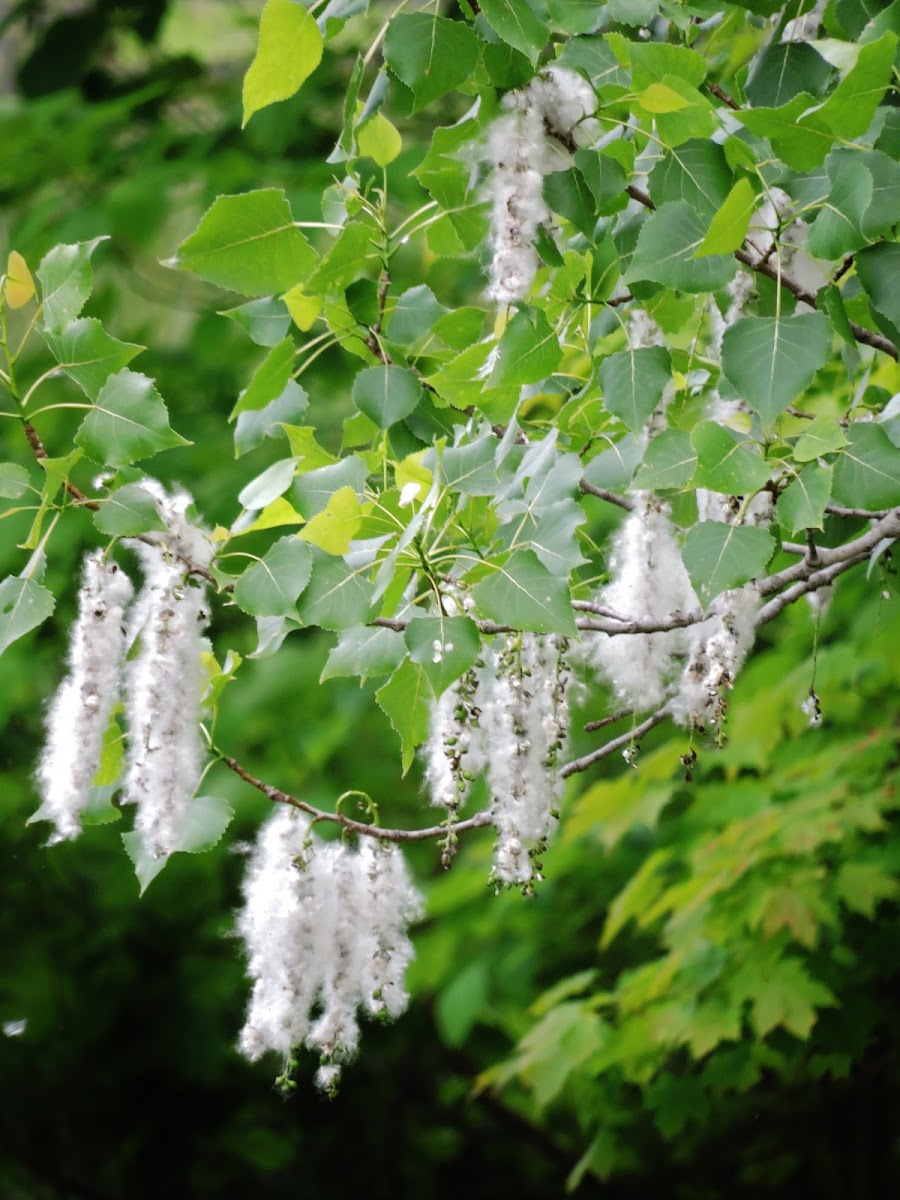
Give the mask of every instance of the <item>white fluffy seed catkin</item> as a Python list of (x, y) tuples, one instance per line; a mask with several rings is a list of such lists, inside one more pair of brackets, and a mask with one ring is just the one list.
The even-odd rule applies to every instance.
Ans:
[(359, 1042), (359, 1010), (392, 1019), (402, 1014), (408, 1002), (403, 977), (413, 954), (407, 931), (410, 923), (421, 915), (421, 899), (411, 881), (400, 849), (367, 840), (355, 851), (343, 842), (322, 843), (312, 833), (309, 818), (287, 805), (278, 809), (261, 829), (244, 886), (244, 907), (238, 918), (238, 931), (246, 943), (249, 973), (254, 982), (247, 1018), (238, 1048), (253, 1061), (270, 1049), (289, 1062), (293, 1050), (301, 1044), (319, 1053), (322, 1064), (316, 1078), (319, 1086), (330, 1093), (337, 1087), (342, 1065), (354, 1056)]
[(166, 856), (178, 848), (188, 805), (199, 780), (203, 754), (199, 728), (202, 689), (201, 634), (208, 621), (205, 589), (186, 577), (185, 566), (163, 547), (133, 544), (144, 566), (145, 584), (137, 606), (142, 622), (139, 653), (129, 666), (127, 702), (128, 752), (122, 802), (138, 805), (135, 827), (148, 854), (154, 857)]
[(319, 900), (314, 849), (309, 843), (311, 824), (305, 815), (285, 805), (277, 809), (261, 828), (243, 887), (244, 905), (236, 924), (248, 955), (248, 973), (254, 981), (246, 1022), (240, 1036), (239, 1050), (254, 1062), (267, 1050), (274, 1050), (286, 1059), (294, 1047), (304, 1042), (309, 1026), (308, 1012), (313, 1002), (321, 966), (319, 959), (328, 951), (319, 933)]
[(529, 887), (541, 877), (534, 861), (545, 848), (561, 786), (556, 766), (568, 732), (567, 690), (569, 678), (564, 639), (524, 633), (518, 640), (512, 638), (497, 656), (485, 707), (488, 781), (492, 797), (491, 816), (497, 831), (492, 879), (499, 884)]
[(522, 90), (508, 94), (503, 101), (506, 112), (495, 120), (488, 135), (487, 154), (492, 170), (487, 192), (491, 203), (491, 239), (493, 250), (488, 297), (505, 306), (524, 299), (535, 277), (539, 261), (535, 246), (539, 226), (551, 216), (543, 197), (543, 175), (559, 167), (559, 154), (551, 151), (547, 132), (582, 142), (590, 140), (593, 132), (587, 119), (596, 107), (596, 96), (586, 81), (575, 72), (563, 67), (551, 67)]
[(69, 670), (48, 711), (47, 737), (37, 773), (43, 804), (33, 819), (52, 819), (56, 828), (51, 842), (74, 838), (80, 831), (80, 818), (100, 762), (103, 740), (112, 710), (118, 699), (121, 668), (126, 646), (125, 611), (133, 592), (130, 580), (115, 563), (105, 562), (101, 551), (96, 551), (86, 556), (78, 600), (78, 615), (71, 634), (68, 660)]
[[(646, 495), (636, 494), (634, 506), (615, 537), (611, 557), (612, 581), (598, 593), (600, 602), (624, 617), (648, 621), (662, 621), (679, 611), (689, 611), (697, 606), (697, 600), (681, 558), (666, 506), (653, 502)], [(627, 708), (643, 711), (657, 707), (665, 697), (674, 671), (674, 657), (685, 644), (682, 629), (647, 634), (592, 635), (586, 646), (589, 661), (609, 678), (619, 701)]]
[(736, 677), (753, 645), (756, 634), (756, 621), (761, 603), (760, 593), (752, 584), (722, 593), (713, 602), (709, 618), (690, 630), (690, 654), (671, 704), (672, 717), (681, 725), (702, 729), (719, 724), (726, 708), (725, 692), (733, 687)]

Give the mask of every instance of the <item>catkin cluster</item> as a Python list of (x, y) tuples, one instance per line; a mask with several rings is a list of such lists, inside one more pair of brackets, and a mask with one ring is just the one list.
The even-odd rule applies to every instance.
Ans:
[(49, 708), (46, 740), (36, 776), (43, 801), (33, 819), (50, 819), (56, 827), (51, 842), (77, 837), (100, 762), (104, 737), (117, 704), (124, 694), (127, 729), (127, 747), (121, 800), (137, 806), (136, 828), (149, 855), (159, 858), (178, 849), (187, 808), (200, 776), (202, 753), (198, 723), (202, 690), (201, 633), (208, 620), (204, 588), (187, 575), (186, 560), (206, 566), (211, 558), (210, 542), (184, 516), (191, 499), (184, 493), (169, 495), (152, 479), (144, 483), (168, 532), (131, 543), (141, 562), (145, 584), (132, 604), (133, 584), (116, 564), (106, 562), (99, 551), (86, 556), (79, 598), (79, 613), (70, 637), (69, 672)]
[[(753, 583), (721, 593), (709, 607), (705, 619), (689, 626), (646, 633), (590, 634), (581, 647), (589, 663), (608, 678), (619, 701), (628, 708), (643, 712), (667, 702), (672, 717), (680, 724), (700, 730), (719, 725), (725, 713), (727, 695), (754, 642), (761, 597)], [(682, 561), (667, 507), (644, 496), (636, 496), (636, 503), (615, 537), (611, 558), (612, 577), (597, 598), (626, 624), (630, 619), (665, 624), (672, 616), (697, 609), (698, 602)]]
[(467, 799), (477, 775), (484, 769), (491, 795), (491, 819), (497, 831), (492, 878), (498, 885), (519, 885), (529, 891), (540, 878), (540, 856), (546, 845), (562, 787), (557, 768), (568, 734), (568, 688), (570, 677), (565, 638), (526, 633), (509, 637), (447, 691), (433, 707), (426, 757), (426, 778), (433, 803), (447, 811), (449, 836), (452, 840), (452, 824)]
[(384, 1019), (395, 1019), (409, 1003), (403, 977), (413, 954), (407, 931), (410, 923), (421, 915), (421, 898), (411, 882), (401, 850), (366, 838), (356, 851), (342, 841), (326, 843), (313, 834), (311, 819), (293, 807), (280, 807), (261, 828), (244, 885), (244, 906), (238, 918), (238, 930), (245, 943), (253, 989), (246, 1022), (238, 1046), (251, 1061), (272, 1049), (288, 1063), (295, 1048), (303, 1045), (319, 1054), (321, 1063), (316, 1082), (327, 1092), (335, 1088), (343, 1065), (356, 1054), (359, 1038), (359, 1009)]
[(593, 90), (579, 74), (564, 67), (552, 67), (521, 90), (508, 94), (502, 102), (506, 111), (493, 122), (487, 140), (487, 156), (492, 168), (488, 190), (491, 203), (491, 237), (493, 249), (488, 296), (504, 306), (525, 298), (539, 266), (535, 245), (538, 229), (551, 215), (543, 197), (543, 175), (561, 169), (560, 148), (552, 149), (547, 135), (559, 135), (567, 141), (585, 127), (585, 121), (597, 106)]

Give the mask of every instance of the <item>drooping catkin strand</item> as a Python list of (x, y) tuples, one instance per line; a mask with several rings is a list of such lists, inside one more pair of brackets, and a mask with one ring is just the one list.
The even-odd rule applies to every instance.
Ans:
[(503, 101), (506, 112), (495, 120), (488, 135), (487, 155), (493, 169), (487, 190), (491, 203), (491, 240), (493, 249), (488, 297), (505, 306), (525, 298), (535, 277), (539, 262), (535, 245), (538, 229), (551, 215), (543, 197), (543, 175), (562, 167), (558, 150), (554, 155), (548, 143), (548, 132), (571, 138), (597, 106), (593, 90), (579, 74), (564, 67), (551, 67), (523, 89), (508, 94)]
[(400, 1016), (408, 1001), (403, 978), (413, 953), (407, 932), (409, 924), (421, 914), (421, 899), (410, 879), (401, 850), (366, 841), (356, 852), (343, 842), (322, 843), (313, 835), (310, 819), (291, 807), (279, 808), (262, 827), (244, 885), (244, 907), (238, 918), (238, 930), (246, 943), (253, 993), (238, 1048), (253, 1061), (270, 1049), (287, 1061), (300, 1044), (319, 1053), (322, 1062), (316, 1081), (326, 1092), (336, 1088), (342, 1065), (355, 1055), (359, 1039), (359, 1010), (390, 1018)]
[(539, 857), (546, 846), (561, 787), (557, 769), (559, 755), (565, 743), (568, 728), (567, 691), (569, 677), (564, 639), (533, 634), (512, 638), (498, 654), (485, 707), (488, 781), (492, 797), (491, 814), (497, 833), (492, 878), (499, 884), (531, 887), (540, 877)]
[(253, 989), (246, 1020), (239, 1042), (240, 1051), (253, 1062), (272, 1049), (287, 1059), (293, 1048), (304, 1042), (309, 1026), (309, 1014), (321, 974), (321, 958), (328, 952), (320, 916), (321, 898), (317, 884), (319, 868), (309, 818), (294, 808), (280, 806), (261, 827), (243, 886), (244, 903), (236, 927), (245, 944)]
[(672, 715), (679, 724), (700, 729), (720, 725), (727, 706), (727, 691), (733, 687), (737, 675), (753, 645), (756, 634), (756, 619), (761, 603), (760, 593), (751, 583), (743, 587), (721, 593), (714, 601), (710, 611), (710, 618), (690, 629), (690, 653), (671, 706)]
[(128, 752), (122, 802), (137, 804), (136, 827), (147, 853), (154, 857), (166, 856), (178, 848), (189, 802), (199, 781), (203, 752), (199, 729), (202, 688), (201, 633), (208, 621), (205, 588), (186, 578), (184, 564), (173, 558), (165, 547), (135, 543), (134, 548), (143, 562), (146, 583), (137, 604), (142, 620), (139, 651), (128, 671), (127, 715), (128, 723)]
[(74, 838), (80, 831), (80, 818), (88, 800), (89, 790), (99, 767), (104, 736), (119, 693), (121, 668), (126, 646), (125, 611), (134, 591), (129, 579), (115, 563), (105, 562), (102, 551), (96, 551), (86, 556), (78, 600), (78, 615), (71, 633), (68, 660), (69, 672), (49, 707), (46, 743), (36, 772), (43, 803), (33, 818), (52, 820), (56, 826), (51, 842)]
[[(624, 616), (645, 620), (664, 620), (676, 611), (688, 611), (696, 607), (697, 601), (682, 561), (666, 506), (654, 502), (644, 494), (635, 496), (635, 505), (621, 526), (614, 540), (611, 558), (612, 580), (599, 593), (600, 602)], [(675, 669), (674, 656), (684, 645), (683, 630), (673, 630), (649, 634), (619, 635), (594, 634), (586, 642), (586, 654), (593, 665), (606, 674), (623, 706), (642, 712), (657, 707), (665, 696)]]

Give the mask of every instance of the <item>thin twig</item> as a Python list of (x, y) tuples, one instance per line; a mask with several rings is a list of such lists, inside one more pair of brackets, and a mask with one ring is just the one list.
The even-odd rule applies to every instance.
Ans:
[(735, 102), (719, 85), (710, 82), (706, 85), (709, 91), (734, 111), (740, 111), (740, 105)]
[(447, 836), (448, 832), (458, 833), (492, 824), (488, 811), (482, 811), (465, 820), (421, 829), (388, 829), (354, 820), (339, 813), (322, 810), (257, 778), (243, 767), (232, 757), (222, 756), (220, 761), (247, 783), (258, 790), (271, 801), (290, 805), (312, 816), (315, 820), (335, 823), (356, 834), (394, 842), (407, 842), (422, 841)]
[(594, 496), (623, 509), (626, 511), (631, 511), (633, 507), (633, 502), (628, 498), (603, 488), (597, 487), (591, 484), (587, 480), (583, 479), (579, 482), (579, 489), (584, 494)]
[(583, 728), (585, 732), (593, 732), (633, 715), (633, 709), (625, 709), (604, 718), (586, 723)]
[(632, 729), (586, 755), (566, 765), (559, 773), (561, 778), (566, 778), (576, 773), (583, 772), (598, 762), (642, 737), (667, 718), (669, 714), (668, 705), (665, 705)]

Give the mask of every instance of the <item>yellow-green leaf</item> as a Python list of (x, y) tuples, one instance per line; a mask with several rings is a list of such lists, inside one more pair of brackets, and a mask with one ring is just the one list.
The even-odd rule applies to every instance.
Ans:
[(324, 509), (312, 518), (298, 536), (303, 540), (309, 542), (334, 555), (343, 555), (348, 551), (350, 542), (358, 531), (362, 521), (362, 509), (354, 488), (348, 485), (340, 488), (333, 493)]
[(306, 9), (291, 0), (268, 0), (261, 16), (257, 53), (244, 78), (243, 91), (243, 126), (254, 113), (271, 104), (292, 97), (320, 63), (323, 49), (323, 39), (315, 20)]
[(5, 288), (6, 301), (11, 309), (17, 309), (24, 306), (35, 294), (35, 286), (32, 276), (23, 257), (15, 250), (9, 252), (6, 275)]
[(357, 132), (357, 143), (360, 153), (372, 159), (381, 167), (385, 167), (398, 156), (402, 148), (402, 139), (396, 128), (380, 111)]
[(732, 188), (723, 204), (716, 213), (700, 246), (696, 252), (695, 257), (730, 253), (740, 248), (746, 236), (750, 220), (756, 205), (756, 198), (751, 185), (747, 179), (741, 179)]
[(306, 332), (311, 328), (321, 311), (323, 302), (321, 297), (307, 294), (302, 284), (297, 284), (284, 294), (282, 299), (294, 323), (301, 331)]
[(637, 94), (636, 99), (642, 108), (648, 113), (666, 113), (679, 111), (690, 106), (691, 101), (681, 95), (672, 88), (661, 82), (654, 82)]

